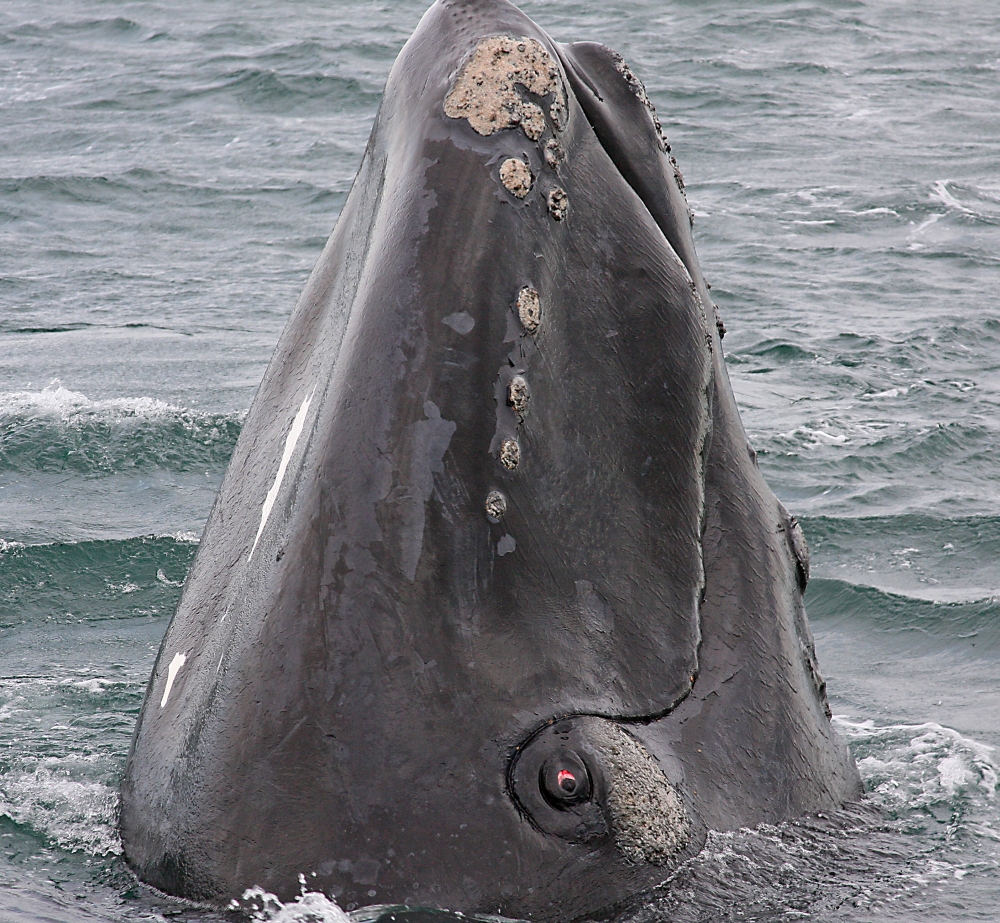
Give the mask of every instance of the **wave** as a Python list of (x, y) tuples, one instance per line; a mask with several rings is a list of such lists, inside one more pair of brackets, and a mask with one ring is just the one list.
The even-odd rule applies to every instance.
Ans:
[(958, 799), (978, 801), (983, 808), (994, 804), (1000, 783), (1000, 768), (995, 755), (995, 748), (935, 722), (916, 724), (880, 724), (871, 719), (855, 720), (845, 716), (835, 716), (832, 723), (848, 741), (872, 800), (891, 816), (899, 817), (918, 812), (923, 814), (941, 804), (958, 807)]
[(71, 471), (91, 475), (106, 475), (138, 469), (158, 467), (174, 471), (222, 467), (228, 462), (242, 427), (243, 413), (218, 414), (191, 410), (148, 397), (93, 400), (56, 383), (41, 391), (0, 392), (0, 471)]
[(189, 533), (175, 536), (150, 536), (125, 539), (27, 545), (0, 541), (0, 569), (4, 573), (0, 590), (0, 630), (31, 624), (47, 624), (55, 631), (60, 624), (90, 623), (139, 616), (162, 615), (172, 613), (197, 547), (197, 538)]
[(95, 856), (116, 855), (121, 853), (121, 845), (115, 828), (118, 803), (117, 791), (106, 783), (68, 778), (63, 770), (40, 766), (30, 771), (0, 773), (0, 816), (6, 816), (15, 823), (40, 835), (52, 844), (69, 851), (82, 851)]
[[(154, 170), (142, 167), (133, 167), (120, 171), (111, 171), (100, 175), (72, 172), (0, 176), (0, 193), (8, 204), (21, 199), (30, 208), (37, 208), (39, 201), (73, 205), (80, 204), (118, 206), (130, 199), (146, 201), (152, 195), (160, 200), (161, 206), (211, 202), (218, 207), (220, 191), (238, 200), (243, 195), (259, 201), (266, 197), (291, 195), (299, 204), (335, 203), (338, 207), (347, 191), (339, 177), (334, 183), (314, 183), (302, 178), (279, 177), (263, 174), (254, 182), (248, 182), (245, 175), (227, 174), (204, 177), (180, 176), (169, 170)], [(12, 220), (22, 217), (18, 210), (4, 211)], [(71, 324), (68, 329), (91, 326), (87, 323)], [(335, 143), (330, 142), (335, 150), (340, 150)]]
[(898, 635), (908, 635), (929, 643), (938, 651), (950, 646), (958, 646), (964, 651), (974, 642), (981, 656), (1000, 648), (1000, 596), (989, 596), (985, 598), (960, 602), (941, 602), (919, 598), (829, 578), (814, 578), (809, 585), (806, 597), (806, 606), (811, 620), (817, 623), (828, 621), (845, 621), (855, 624), (866, 622), (880, 632)]

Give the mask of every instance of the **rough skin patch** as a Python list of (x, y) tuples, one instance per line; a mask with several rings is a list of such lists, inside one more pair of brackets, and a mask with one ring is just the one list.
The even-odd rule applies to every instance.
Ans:
[(485, 506), (487, 517), (493, 522), (499, 522), (505, 513), (507, 508), (506, 500), (503, 494), (498, 491), (494, 490), (487, 495)]
[[(665, 137), (660, 120), (641, 80), (636, 76), (627, 63), (618, 53), (612, 52), (615, 62), (616, 69), (627, 83), (635, 96), (647, 109), (654, 125), (661, 150), (668, 155), (674, 171), (675, 179), (679, 188), (683, 194), (685, 188), (683, 176), (676, 160), (671, 153), (671, 148)], [(693, 227), (693, 213), (689, 208), (689, 220)]]
[(499, 172), (501, 182), (507, 190), (517, 197), (523, 199), (531, 189), (533, 180), (529, 165), (518, 158), (509, 158), (502, 163)]
[(670, 147), (666, 140), (654, 106), (648, 95), (644, 86), (640, 79), (636, 76), (627, 63), (618, 53), (612, 51), (615, 68), (627, 83), (633, 94), (647, 109), (655, 127), (661, 150), (666, 153), (670, 153)]
[(521, 127), (530, 140), (538, 141), (546, 127), (543, 109), (535, 103), (523, 98), (517, 87), (542, 98), (551, 94), (550, 116), (557, 128), (561, 128), (566, 118), (566, 97), (558, 67), (542, 44), (535, 39), (495, 36), (482, 40), (462, 67), (444, 103), (445, 114), (452, 119), (466, 118), (473, 129), (481, 135), (488, 136), (504, 129)]
[(526, 412), (529, 399), (529, 392), (527, 383), (524, 377), (518, 375), (511, 380), (508, 391), (508, 399), (510, 404), (517, 413), (523, 417)]
[(520, 460), (520, 451), (518, 442), (514, 439), (507, 439), (502, 443), (500, 451), (500, 460), (504, 467), (513, 470), (517, 468)]
[(635, 862), (644, 862), (657, 866), (667, 865), (686, 845), (690, 836), (690, 825), (681, 800), (656, 761), (641, 743), (617, 725), (606, 723), (601, 729), (604, 756), (609, 765), (607, 801), (612, 830), (616, 843), (626, 857)]
[(568, 210), (568, 196), (562, 188), (557, 187), (550, 191), (548, 198), (548, 209), (553, 218), (558, 222), (564, 219)]
[(552, 169), (556, 168), (563, 158), (563, 152), (561, 147), (556, 139), (552, 138), (547, 141), (544, 146), (544, 156), (546, 164)]
[(540, 325), (541, 319), (541, 306), (538, 292), (532, 288), (526, 287), (519, 292), (516, 303), (518, 316), (523, 327), (530, 334), (534, 334)]

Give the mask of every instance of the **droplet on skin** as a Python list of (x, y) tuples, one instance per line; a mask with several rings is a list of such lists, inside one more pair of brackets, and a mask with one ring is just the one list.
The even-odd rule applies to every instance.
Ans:
[(524, 329), (530, 334), (534, 334), (540, 325), (541, 317), (541, 306), (538, 292), (530, 287), (524, 287), (518, 294), (516, 304), (518, 316)]
[(513, 439), (507, 439), (502, 443), (500, 451), (500, 461), (508, 469), (513, 470), (517, 468), (520, 460), (520, 449), (517, 440)]

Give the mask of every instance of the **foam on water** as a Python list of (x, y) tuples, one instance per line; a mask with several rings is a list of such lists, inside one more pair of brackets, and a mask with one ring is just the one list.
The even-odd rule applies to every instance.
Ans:
[(299, 876), (302, 889), (292, 902), (283, 903), (275, 895), (257, 887), (245, 890), (240, 900), (233, 900), (230, 905), (230, 909), (249, 914), (250, 919), (258, 923), (352, 923), (352, 919), (339, 906), (336, 901), (321, 893), (306, 890), (305, 876)]
[(55, 381), (40, 391), (0, 392), (0, 472), (75, 472), (87, 475), (111, 475), (154, 467), (183, 471), (199, 468), (219, 468), (227, 462), (243, 422), (244, 413), (217, 414), (191, 410), (151, 397), (94, 400)]
[(118, 798), (116, 789), (102, 783), (83, 781), (72, 778), (70, 770), (63, 768), (61, 760), (53, 759), (27, 772), (7, 771), (0, 776), (0, 814), (44, 837), (47, 842), (66, 850), (82, 851), (94, 856), (117, 855), (122, 851), (116, 828)]
[(834, 725), (852, 744), (867, 789), (876, 804), (891, 813), (912, 812), (943, 803), (953, 804), (963, 794), (980, 803), (994, 801), (1000, 784), (1000, 765), (995, 759), (996, 748), (964, 736), (957, 731), (932, 722), (916, 725), (879, 725), (873, 720), (853, 721), (843, 716), (835, 716)]

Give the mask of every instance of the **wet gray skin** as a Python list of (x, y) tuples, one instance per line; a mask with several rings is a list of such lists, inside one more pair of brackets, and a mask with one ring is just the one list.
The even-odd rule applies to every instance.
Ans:
[(641, 86), (614, 52), (595, 44), (560, 46), (504, 0), (439, 1), (428, 11), (392, 69), (362, 165), (341, 217), (278, 344), (243, 429), (151, 679), (122, 784), (121, 831), (126, 857), (140, 878), (170, 893), (222, 902), (257, 884), (286, 898), (299, 891), (299, 875), (343, 904), (410, 903), (559, 921), (606, 912), (661, 880), (702, 845), (707, 828), (728, 829), (834, 808), (861, 792), (856, 768), (832, 729), (801, 600), (809, 566), (801, 532), (761, 479), (741, 425), (723, 363), (716, 313), (696, 261), (684, 193)]

